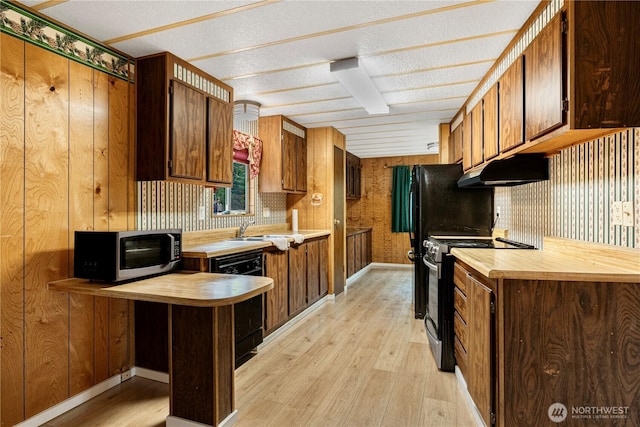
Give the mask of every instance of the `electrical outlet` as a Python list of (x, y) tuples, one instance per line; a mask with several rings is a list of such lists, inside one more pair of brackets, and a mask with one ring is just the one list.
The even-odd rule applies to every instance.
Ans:
[(495, 213), (496, 217), (500, 217), (501, 215), (501, 208), (500, 206), (496, 206)]
[(200, 220), (204, 220), (206, 215), (205, 207), (204, 205), (200, 205), (199, 208), (198, 219)]
[(263, 207), (263, 212), (262, 210), (263, 216), (263, 217), (267, 218), (271, 216), (271, 211), (269, 207)]
[(626, 202), (622, 202), (622, 225), (631, 227), (634, 226), (634, 221), (633, 202), (631, 201), (624, 201)]
[(623, 216), (622, 211), (623, 205), (622, 201), (615, 201), (611, 203), (610, 223), (613, 225), (622, 225), (623, 221)]

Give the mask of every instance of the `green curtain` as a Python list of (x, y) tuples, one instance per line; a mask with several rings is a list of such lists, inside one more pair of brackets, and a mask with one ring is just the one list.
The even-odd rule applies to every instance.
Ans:
[(392, 232), (407, 232), (411, 231), (411, 219), (410, 198), (411, 172), (409, 166), (393, 166), (392, 194)]

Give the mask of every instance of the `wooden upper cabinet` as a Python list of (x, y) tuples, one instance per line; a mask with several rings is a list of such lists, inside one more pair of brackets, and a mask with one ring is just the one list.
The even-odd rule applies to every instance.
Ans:
[(462, 160), (463, 170), (469, 170), (472, 166), (472, 160), (471, 151), (472, 143), (471, 139), (472, 135), (472, 125), (471, 114), (467, 114), (464, 118), (462, 126)]
[(260, 117), (259, 121), (260, 137), (263, 142), (263, 150), (260, 171), (259, 192), (275, 192), (302, 193), (306, 192), (307, 180), (307, 151), (306, 128), (303, 127), (281, 115)]
[(208, 161), (207, 174), (207, 182), (215, 184), (219, 186), (233, 186), (233, 105), (212, 97), (207, 97), (207, 157)]
[(526, 68), (526, 89), (527, 145), (522, 152), (529, 153), (554, 153), (561, 149), (576, 143), (596, 138), (611, 132), (616, 128), (640, 127), (640, 81), (637, 77), (640, 53), (640, 27), (636, 22), (640, 12), (640, 2), (605, 1), (565, 2), (565, 9), (547, 24), (524, 52)]
[(525, 140), (532, 140), (565, 124), (568, 105), (566, 93), (566, 83), (564, 78), (563, 55), (564, 35), (563, 30), (564, 14), (560, 13), (538, 34), (524, 52), (525, 86)]
[(496, 82), (485, 95), (483, 99), (483, 129), (484, 161), (488, 161), (498, 155), (499, 151), (499, 134), (498, 111), (498, 85)]
[(451, 131), (449, 138), (449, 163), (458, 163), (462, 160), (463, 152), (462, 148), (463, 144), (462, 138), (463, 128), (462, 124), (461, 124)]
[(170, 144), (170, 158), (169, 173), (170, 177), (200, 181), (204, 181), (205, 143), (205, 110), (204, 95), (179, 82), (170, 80), (170, 127), (171, 131)]
[(297, 175), (296, 177), (297, 167), (296, 163), (297, 159), (297, 140), (296, 135), (290, 132), (284, 131), (282, 133), (282, 153), (283, 163), (282, 175), (283, 179), (282, 188), (289, 191), (295, 191), (296, 189)]
[(297, 192), (306, 192), (307, 186), (307, 142), (306, 138), (296, 135), (296, 184), (295, 188)]
[(346, 184), (347, 188), (346, 199), (357, 199), (361, 197), (361, 162), (360, 158), (351, 153), (346, 152)]
[(471, 167), (481, 164), (484, 160), (484, 152), (483, 129), (483, 101), (481, 100), (472, 110), (470, 114), (471, 128), (471, 139), (470, 143), (471, 147)]
[(569, 57), (575, 61), (574, 65), (570, 70), (574, 72), (573, 99), (570, 106), (574, 120), (572, 127), (583, 129), (596, 128), (640, 127), (640, 81), (638, 77), (640, 52), (640, 26), (637, 21), (640, 14), (640, 3), (635, 1), (591, 1), (589, 2), (569, 2), (569, 12), (573, 11), (573, 16), (569, 15), (569, 39), (574, 41)]
[(167, 52), (136, 59), (136, 88), (137, 94), (136, 117), (137, 121), (136, 132), (136, 180), (168, 180), (180, 182), (232, 186), (233, 126), (233, 89), (227, 85)]
[(500, 151), (504, 152), (523, 144), (524, 140), (524, 110), (524, 93), (523, 70), (523, 60), (520, 56), (505, 72), (499, 80), (499, 119), (498, 119), (500, 130)]

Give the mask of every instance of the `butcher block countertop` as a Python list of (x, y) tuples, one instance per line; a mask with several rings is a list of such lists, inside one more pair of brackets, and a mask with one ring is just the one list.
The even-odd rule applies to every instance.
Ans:
[(273, 288), (273, 279), (266, 277), (243, 275), (236, 275), (198, 272), (198, 273), (185, 272), (168, 274), (119, 285), (91, 281), (86, 279), (73, 278), (52, 282), (48, 285), (50, 290), (61, 291), (107, 297), (201, 307), (211, 307), (231, 305), (246, 300), (263, 293)]
[[(267, 248), (273, 246), (272, 242), (268, 241), (254, 241), (256, 240), (240, 241), (228, 239), (226, 240), (213, 240), (209, 242), (199, 243), (191, 245), (187, 243), (183, 245), (182, 252), (184, 258), (208, 258), (259, 249)], [(303, 235), (305, 240), (320, 237), (327, 236), (332, 233), (328, 230), (299, 230), (297, 234)], [(266, 233), (271, 235), (290, 236), (294, 234), (291, 230)], [(288, 237), (289, 242), (293, 242), (293, 237)]]
[(640, 283), (640, 250), (552, 237), (544, 237), (543, 250), (509, 249), (454, 248), (450, 251), (455, 257), (488, 278), (505, 279), (618, 282)]

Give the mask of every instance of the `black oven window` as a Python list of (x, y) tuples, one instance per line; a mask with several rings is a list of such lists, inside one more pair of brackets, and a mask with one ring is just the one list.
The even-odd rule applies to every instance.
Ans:
[(150, 235), (148, 236), (139, 236), (123, 238), (121, 241), (121, 250), (120, 265), (121, 269), (132, 269), (148, 267), (160, 264), (166, 264), (170, 259), (170, 253), (172, 246), (167, 242), (168, 236), (164, 235)]

